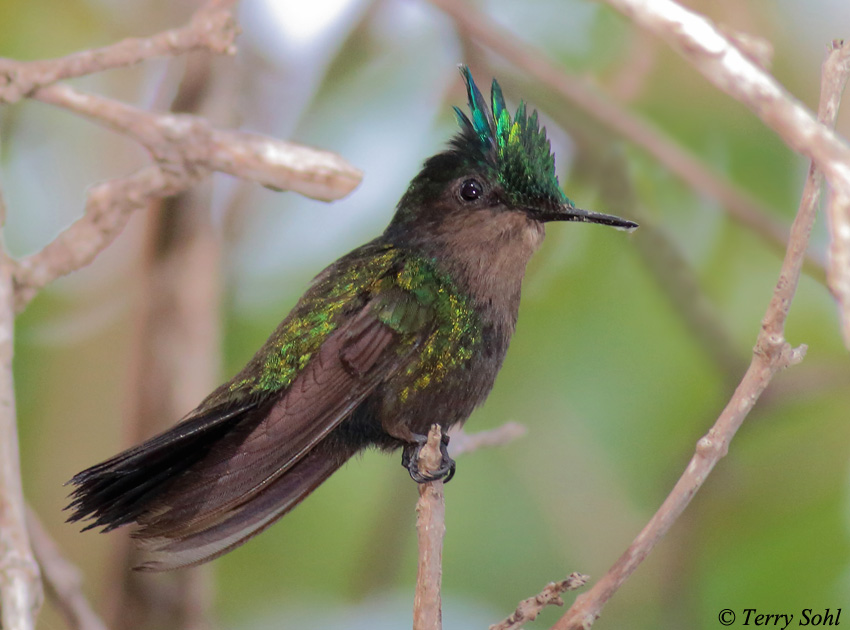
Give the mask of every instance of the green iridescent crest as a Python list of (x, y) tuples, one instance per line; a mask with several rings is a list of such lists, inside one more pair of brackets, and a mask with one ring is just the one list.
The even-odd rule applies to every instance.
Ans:
[(475, 83), (468, 67), (462, 65), (460, 69), (466, 84), (471, 118), (458, 108), (454, 108), (462, 132), (451, 142), (457, 150), (466, 153), (471, 152), (476, 160), (495, 170), (499, 180), (513, 202), (519, 205), (544, 199), (559, 203), (570, 203), (560, 187), (555, 171), (555, 162), (545, 128), (539, 128), (537, 111), (527, 116), (525, 104), (521, 101), (513, 118), (507, 110), (501, 88), (494, 78), (492, 85), (490, 108)]

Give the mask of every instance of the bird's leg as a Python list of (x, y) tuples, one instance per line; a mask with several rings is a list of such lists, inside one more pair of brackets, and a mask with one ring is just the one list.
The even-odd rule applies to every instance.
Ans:
[(456, 468), (456, 462), (449, 456), (447, 448), (449, 441), (449, 436), (443, 432), (440, 444), (441, 460), (439, 468), (427, 474), (421, 472), (419, 466), (419, 453), (427, 441), (427, 435), (411, 434), (413, 441), (403, 446), (402, 461), (402, 466), (406, 468), (414, 481), (421, 484), (443, 478), (444, 483), (448, 483), (453, 478)]

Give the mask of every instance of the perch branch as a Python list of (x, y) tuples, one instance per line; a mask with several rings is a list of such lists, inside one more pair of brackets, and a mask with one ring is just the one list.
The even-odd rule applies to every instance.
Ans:
[[(470, 34), (474, 39), (501, 56), (568, 102), (572, 103), (604, 126), (644, 150), (674, 174), (698, 192), (718, 201), (732, 218), (755, 232), (778, 251), (784, 251), (788, 241), (788, 229), (773, 218), (774, 212), (728, 180), (714, 172), (696, 156), (647, 121), (636, 116), (581, 80), (566, 74), (542, 52), (528, 45), (469, 4), (450, 0), (429, 0), (436, 6), (450, 16), (460, 28)], [(807, 271), (820, 281), (824, 282), (824, 264), (810, 257), (807, 261)]]
[(82, 579), (79, 570), (63, 556), (58, 546), (46, 530), (33, 510), (28, 507), (26, 518), (33, 551), (41, 569), (48, 596), (53, 600), (71, 630), (106, 630), (106, 626), (92, 608), (82, 590)]
[[(797, 215), (792, 225), (790, 242), (771, 301), (766, 311), (754, 349), (750, 366), (729, 402), (710, 431), (698, 441), (695, 453), (685, 471), (659, 509), (612, 568), (586, 593), (577, 598), (576, 602), (554, 626), (552, 630), (587, 630), (598, 617), (603, 606), (646, 557), (679, 517), (719, 460), (728, 452), (729, 443), (775, 374), (781, 370), (802, 360), (807, 347), (792, 348), (784, 338), (784, 327), (790, 305), (796, 290), (810, 233), (816, 214), (821, 189), (817, 166), (814, 161), (810, 169)], [(846, 82), (846, 73), (834, 63), (841, 54), (837, 48), (831, 51), (823, 65), (823, 85), (834, 84), (832, 74), (841, 71)], [(835, 110), (828, 112), (823, 99), (820, 114), (823, 124), (834, 124)]]
[(79, 52), (55, 59), (31, 61), (22, 61), (0, 58), (0, 103), (12, 103), (29, 96), (36, 90), (61, 80), (78, 77), (106, 70), (134, 65), (145, 60), (158, 57), (175, 56), (202, 48), (217, 53), (231, 55), (235, 53), (234, 41), (238, 31), (231, 9), (237, 0), (212, 0), (196, 11), (186, 26), (165, 31), (147, 38), (129, 38), (108, 46)]
[[(442, 478), (430, 482), (419, 484), (419, 499), (416, 506), (417, 516), (417, 534), (419, 554), (416, 589), (414, 599), (413, 630), (442, 630), (441, 605), (442, 551), (445, 532), (445, 505)], [(442, 437), (440, 425), (434, 424), (430, 429), (426, 445), (421, 449), (419, 457), (419, 468), (422, 473), (427, 474), (438, 469), (441, 462), (440, 444)]]
[(563, 606), (564, 602), (561, 596), (564, 592), (581, 588), (587, 581), (589, 576), (578, 573), (573, 573), (564, 580), (550, 583), (538, 594), (522, 601), (511, 615), (499, 623), (491, 625), (488, 630), (520, 630), (525, 622), (535, 620), (545, 607), (550, 605)]

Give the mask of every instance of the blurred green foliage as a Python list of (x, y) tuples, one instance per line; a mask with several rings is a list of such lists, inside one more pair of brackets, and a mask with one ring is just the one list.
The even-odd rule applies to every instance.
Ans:
[[(446, 628), (485, 627), (510, 613), (518, 601), (574, 570), (600, 577), (660, 505), (742, 374), (729, 374), (708, 356), (634, 246), (642, 238), (581, 225), (555, 225), (529, 268), (518, 330), (493, 394), (467, 427), (474, 432), (518, 420), (530, 433), (511, 445), (462, 456), (456, 478), (447, 488), (447, 528), (444, 569)], [(243, 1), (240, 64), (244, 126), (335, 150), (367, 170), (362, 189), (333, 206), (253, 189), (239, 209), (240, 230), (221, 229), (229, 251), (223, 266), (226, 376), (240, 367), (298, 298), (312, 274), (383, 226), (411, 175), (453, 133), (449, 105), (463, 102), (454, 66), (467, 51), (444, 16), (422, 3), (391, 1), (358, 7), (307, 52), (275, 50), (269, 44), (260, 1)], [(607, 606), (594, 628), (717, 628), (719, 610), (753, 608), (774, 613), (850, 605), (850, 362), (839, 337), (836, 311), (826, 288), (804, 277), (788, 322), (788, 340), (809, 345), (806, 361), (777, 377), (700, 493), (664, 542)], [(49, 287), (18, 320), (16, 373), (26, 491), (46, 525), (87, 575), (87, 590), (102, 603), (113, 536), (81, 535), (61, 521), (65, 479), (122, 447), (121, 409), (128, 387), (129, 341), (138, 291), (139, 220), (91, 267)], [(217, 604), (226, 628), (405, 627), (415, 576), (414, 489), (395, 456), (368, 453), (336, 475), (299, 508), (253, 542), (216, 562)], [(794, 215), (807, 166), (744, 108), (718, 92), (664, 46), (655, 42), (649, 68), (629, 106), (771, 208), (786, 223)], [(670, 238), (692, 269), (745, 367), (779, 269), (780, 258), (757, 237), (728, 219), (715, 201), (698, 196), (636, 147), (624, 149), (641, 205)], [(57, 232), (82, 205), (83, 189), (128, 146), (63, 146), (63, 136), (31, 141), (45, 108), (25, 102), (2, 111), (4, 189), (9, 202), (8, 246), (14, 251), (36, 233)], [(26, 59), (48, 57), (181, 23), (186, 14), (163, 3), (5, 0), (0, 5), (0, 55)], [(537, 0), (520, 12), (506, 2), (479, 3), (482, 9), (574, 72), (595, 76), (602, 85), (630, 62), (638, 45), (632, 26), (599, 4)], [(826, 40), (847, 35), (850, 23), (831, 20), (832, 2), (806, 3), (806, 34), (794, 28), (803, 6), (728, 2), (690, 3), (720, 22), (766, 37), (776, 49), (778, 79), (812, 107), (816, 100), (816, 77)], [(567, 137), (549, 122), (569, 196), (589, 208), (599, 196), (592, 183), (566, 176), (573, 155)], [(89, 168), (58, 187), (56, 168), (39, 171), (40, 191), (17, 175), (47, 151), (58, 164), (79, 159)], [(46, 194), (55, 223), (28, 225), (29, 206)], [(138, 74), (140, 102), (164, 79), (160, 65)], [(477, 65), (508, 79), (518, 73), (507, 60)], [(94, 85), (108, 94), (121, 79), (118, 72)], [(550, 609), (533, 627), (547, 628), (562, 612)], [(815, 231), (816, 255), (824, 255), (824, 228)], [(847, 105), (838, 128), (846, 136), (850, 128)]]

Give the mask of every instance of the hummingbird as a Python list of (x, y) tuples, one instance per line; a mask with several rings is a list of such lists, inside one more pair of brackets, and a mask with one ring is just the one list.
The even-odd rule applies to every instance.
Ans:
[(289, 314), (239, 373), (208, 395), (195, 409), (169, 430), (73, 476), (69, 521), (91, 520), (85, 529), (102, 528), (102, 532), (135, 522), (133, 536), (150, 559), (136, 569), (158, 571), (197, 565), (227, 553), (282, 518), (354, 455), (370, 446), (389, 451), (402, 449), (402, 463), (417, 483), (452, 477), (456, 468), (443, 440), (440, 468), (427, 474), (418, 469), (418, 452), (432, 423), (444, 431), (465, 421), (491, 391), (516, 326), (523, 278), (528, 260), (543, 241), (546, 222), (563, 221), (597, 223), (632, 232), (638, 225), (632, 221), (576, 207), (560, 188), (550, 143), (535, 111), (529, 115), (522, 100), (512, 117), (497, 81), (493, 80), (489, 105), (476, 85), (468, 67), (460, 66), (468, 98), (469, 115), (454, 107), (460, 129), (444, 151), (428, 159), (405, 191), (384, 234), (335, 261), (317, 276)]

